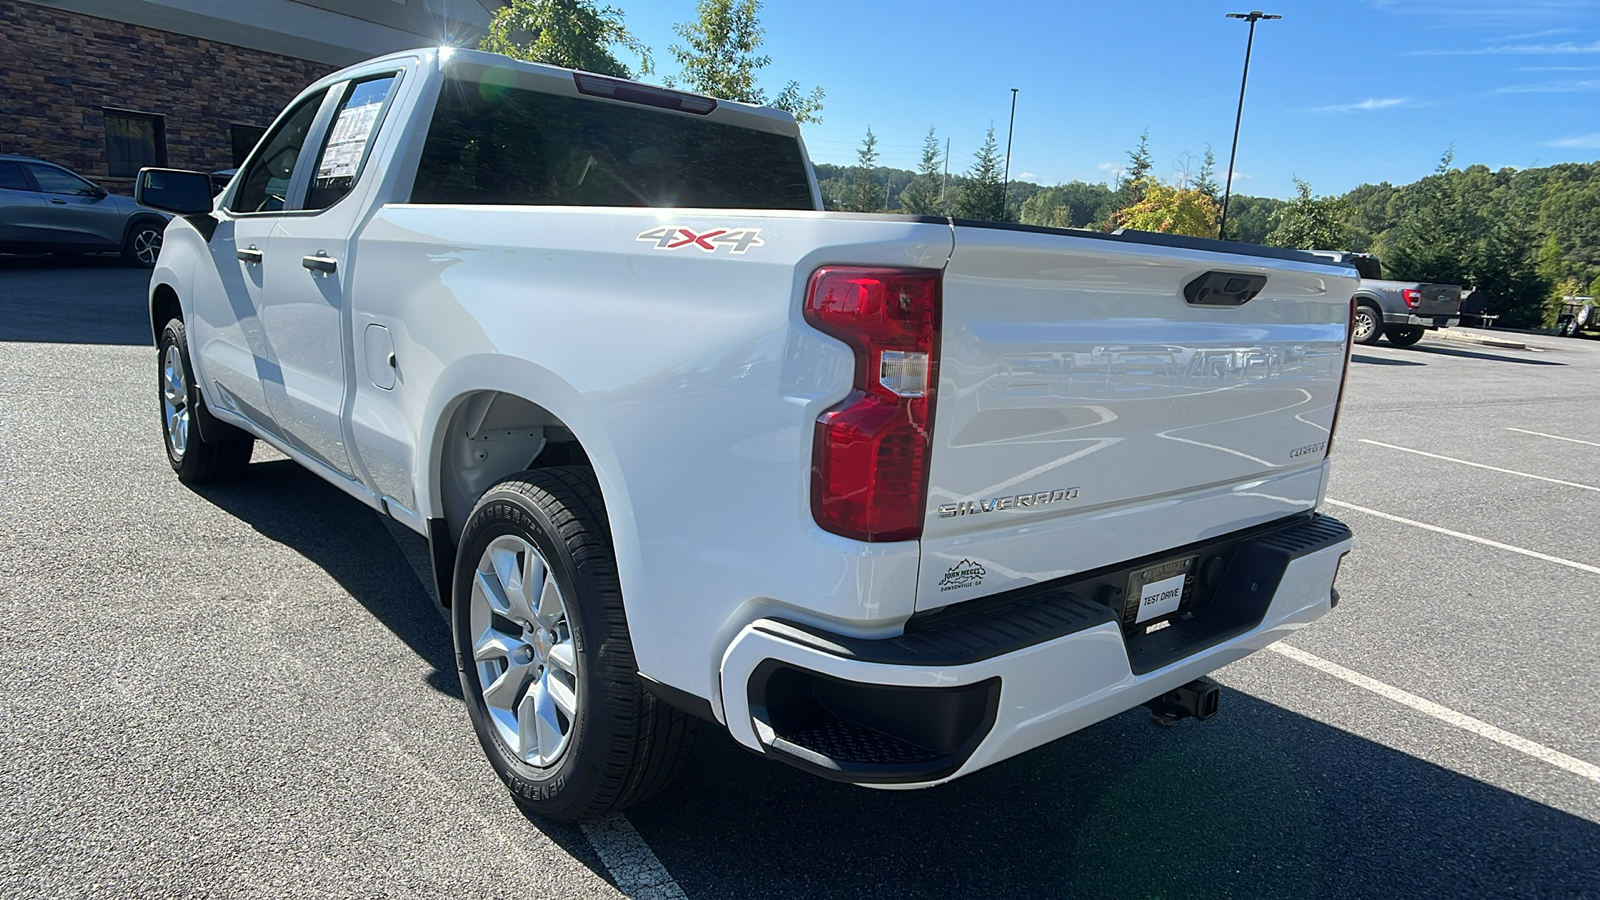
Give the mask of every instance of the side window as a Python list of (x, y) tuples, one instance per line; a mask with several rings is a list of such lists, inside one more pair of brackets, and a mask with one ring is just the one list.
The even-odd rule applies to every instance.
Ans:
[(6, 190), (29, 191), (35, 190), (23, 171), (21, 164), (13, 161), (0, 161), (0, 189)]
[(325, 94), (319, 92), (298, 104), (262, 142), (255, 157), (241, 177), (241, 184), (230, 203), (230, 210), (243, 213), (283, 211), (289, 182)]
[(390, 74), (355, 82), (349, 85), (326, 137), (311, 184), (305, 207), (312, 210), (326, 209), (349, 193), (359, 175), (367, 150), (379, 124), (379, 118), (398, 76)]
[(63, 170), (48, 166), (29, 164), (28, 168), (40, 190), (47, 193), (86, 195), (93, 195), (97, 193), (95, 187), (88, 182)]

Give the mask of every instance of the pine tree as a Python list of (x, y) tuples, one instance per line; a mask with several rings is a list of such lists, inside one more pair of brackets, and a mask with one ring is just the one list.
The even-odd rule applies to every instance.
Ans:
[(1130, 207), (1143, 198), (1146, 183), (1153, 168), (1153, 160), (1148, 147), (1148, 129), (1141, 134), (1137, 147), (1129, 152), (1129, 166), (1122, 174), (1118, 188), (1118, 205), (1122, 208)]
[(1275, 228), (1265, 239), (1269, 246), (1308, 250), (1317, 249), (1341, 249), (1348, 245), (1350, 209), (1347, 201), (1340, 197), (1313, 197), (1310, 185), (1296, 176), (1294, 180), (1298, 195), (1274, 214)]
[(993, 125), (988, 130), (985, 142), (974, 155), (974, 164), (967, 174), (967, 182), (960, 194), (955, 207), (957, 217), (990, 221), (1004, 221), (1005, 217), (1001, 162), (998, 152)]
[(872, 174), (877, 165), (878, 155), (876, 148), (877, 139), (869, 125), (864, 141), (858, 152), (858, 165), (852, 190), (851, 207), (856, 212), (876, 212), (881, 210), (877, 189), (872, 182)]
[(1205, 152), (1203, 164), (1194, 182), (1193, 187), (1210, 197), (1213, 202), (1220, 203), (1220, 188), (1215, 177), (1215, 158), (1209, 143)]
[(917, 173), (900, 195), (900, 206), (905, 213), (913, 215), (934, 215), (939, 213), (939, 190), (941, 151), (934, 127), (929, 127)]

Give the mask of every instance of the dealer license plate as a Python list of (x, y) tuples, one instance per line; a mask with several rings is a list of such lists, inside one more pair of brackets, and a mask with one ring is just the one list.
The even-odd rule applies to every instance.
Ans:
[(1198, 559), (1195, 555), (1136, 570), (1130, 575), (1127, 597), (1137, 604), (1132, 624), (1138, 625), (1152, 620), (1169, 616), (1179, 610), (1194, 579)]

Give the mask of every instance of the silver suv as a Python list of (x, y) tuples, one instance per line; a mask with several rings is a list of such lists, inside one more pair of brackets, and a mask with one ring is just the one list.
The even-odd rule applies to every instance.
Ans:
[(119, 251), (128, 264), (148, 268), (154, 265), (158, 257), (168, 216), (137, 205), (132, 198), (112, 194), (68, 169), (37, 159), (0, 154), (0, 252), (20, 253), (41, 252), (68, 254)]

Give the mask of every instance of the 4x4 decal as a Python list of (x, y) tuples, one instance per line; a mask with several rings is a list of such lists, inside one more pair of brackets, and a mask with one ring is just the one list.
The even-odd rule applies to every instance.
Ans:
[(696, 247), (706, 252), (714, 252), (721, 246), (727, 246), (731, 254), (742, 254), (752, 247), (764, 245), (759, 236), (761, 229), (713, 229), (698, 233), (684, 226), (660, 226), (640, 233), (635, 240), (653, 242), (656, 250), (674, 250), (690, 247)]

